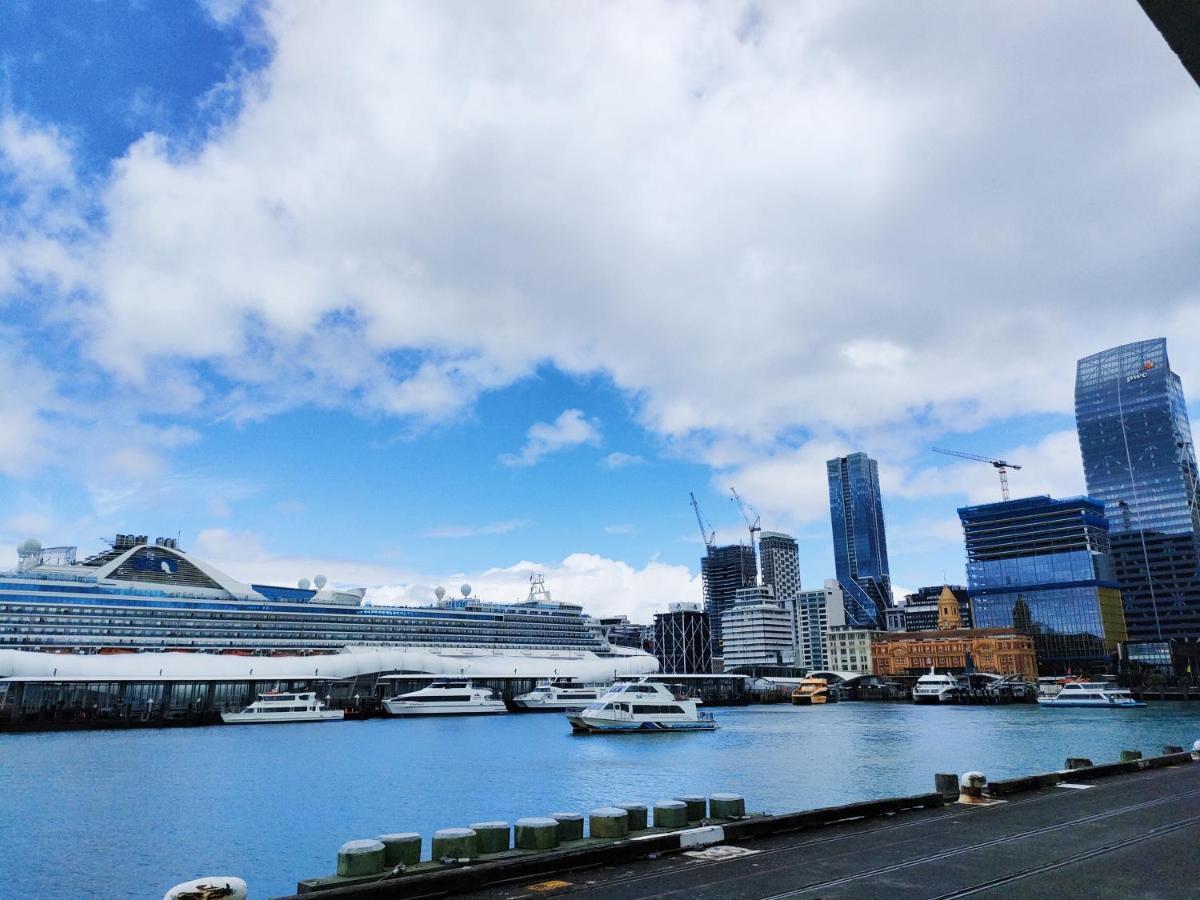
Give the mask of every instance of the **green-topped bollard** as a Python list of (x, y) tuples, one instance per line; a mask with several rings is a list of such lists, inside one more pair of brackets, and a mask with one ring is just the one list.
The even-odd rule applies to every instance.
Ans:
[(377, 874), (383, 872), (385, 856), (385, 845), (379, 840), (352, 840), (344, 843), (339, 849), (337, 857), (337, 866), (336, 875), (344, 877), (353, 877)]
[(704, 819), (707, 813), (707, 800), (704, 796), (698, 795), (689, 795), (676, 798), (678, 800), (685, 803), (687, 807), (687, 818), (688, 822), (699, 822)]
[(685, 828), (688, 823), (688, 808), (686, 803), (678, 800), (665, 800), (656, 802), (653, 807), (653, 825), (657, 828)]
[(629, 818), (626, 810), (618, 807), (603, 807), (591, 811), (589, 815), (589, 835), (593, 838), (619, 839), (627, 837), (629, 833)]
[(515, 845), (517, 849), (526, 850), (547, 850), (557, 848), (559, 841), (559, 824), (555, 819), (547, 817), (530, 817), (517, 820), (514, 827)]
[(385, 849), (384, 864), (388, 867), (393, 867), (401, 864), (407, 867), (420, 863), (422, 840), (420, 833), (392, 833), (378, 836), (378, 840), (383, 844)]
[(717, 819), (737, 819), (745, 816), (745, 799), (740, 795), (728, 793), (718, 793), (709, 796), (709, 805), (711, 817)]
[(1142, 754), (1140, 751), (1130, 750), (1122, 750), (1120, 756), (1120, 761), (1124, 763), (1125, 762), (1137, 761), (1142, 759)]
[(476, 832), (476, 847), (479, 854), (491, 854), (504, 852), (510, 849), (510, 832), (509, 823), (502, 821), (473, 823), (469, 825), (470, 829)]
[(458, 860), (467, 859), (474, 859), (478, 854), (476, 832), (469, 828), (450, 828), (436, 831), (433, 836), (432, 843), (432, 859), (437, 862), (446, 859)]
[(558, 838), (559, 842), (582, 840), (584, 836), (584, 819), (583, 814), (567, 812), (555, 812), (550, 814), (550, 818), (555, 820), (558, 824)]
[(648, 817), (648, 809), (644, 804), (632, 803), (619, 803), (614, 805), (618, 808), (625, 810), (628, 815), (629, 828), (630, 832), (641, 831), (647, 829)]
[(1091, 759), (1087, 758), (1081, 758), (1071, 757), (1066, 759), (1066, 770), (1074, 770), (1093, 767), (1093, 763)]

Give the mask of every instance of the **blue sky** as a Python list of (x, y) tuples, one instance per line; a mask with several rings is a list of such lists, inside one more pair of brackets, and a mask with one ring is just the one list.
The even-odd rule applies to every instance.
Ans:
[(582, 4), (568, 17), (546, 4), (253, 4), (9, 3), (0, 14), (0, 539), (11, 547), (27, 536), (91, 549), (115, 530), (174, 535), (242, 579), (288, 581), (322, 572), (338, 583), (369, 585), (377, 600), (426, 599), (434, 584), (470, 580), (485, 596), (516, 597), (531, 569), (544, 570), (559, 597), (644, 619), (671, 600), (698, 599), (699, 534), (687, 500), (691, 489), (723, 540), (743, 537), (731, 483), (762, 513), (764, 527), (797, 534), (806, 584), (833, 576), (823, 460), (859, 448), (880, 459), (894, 583), (902, 589), (964, 577), (956, 506), (999, 498), (992, 469), (930, 454), (933, 444), (1006, 456), (1026, 466), (1011, 477), (1016, 495), (1083, 491), (1070, 399), (1076, 357), (1124, 341), (1164, 334), (1194, 405), (1200, 389), (1200, 310), (1194, 237), (1200, 225), (1200, 94), (1135, 5), (1075, 3), (962, 8), (957, 4)]

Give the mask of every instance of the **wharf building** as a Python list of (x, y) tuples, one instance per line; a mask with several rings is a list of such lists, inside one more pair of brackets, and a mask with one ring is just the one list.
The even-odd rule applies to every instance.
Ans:
[(795, 635), (795, 666), (808, 671), (823, 671), (831, 668), (826, 650), (827, 638), (830, 629), (846, 625), (845, 602), (840, 585), (836, 579), (826, 579), (821, 589), (802, 590), (797, 598), (789, 604), (793, 619), (793, 628)]
[(939, 599), (945, 589), (949, 589), (958, 601), (960, 622), (965, 629), (973, 627), (974, 621), (969, 594), (966, 586), (956, 585), (940, 585), (923, 587), (912, 593), (905, 595), (905, 604), (886, 610), (887, 630), (892, 632), (901, 631), (924, 631), (937, 629), (939, 620)]
[(601, 617), (596, 620), (601, 632), (612, 646), (620, 646), (642, 650), (646, 652), (653, 652), (654, 627), (630, 622), (626, 615), (610, 617)]
[(799, 566), (798, 545), (793, 537), (784, 533), (764, 531), (759, 535), (758, 548), (762, 584), (773, 588), (776, 599), (789, 600), (798, 596), (801, 590), (801, 582)]
[(753, 548), (739, 545), (710, 546), (701, 562), (705, 612), (709, 615), (713, 657), (722, 657), (723, 634), (722, 615), (734, 605), (738, 590), (757, 585), (757, 559)]
[(711, 630), (708, 615), (698, 603), (675, 602), (668, 605), (668, 613), (656, 613), (654, 628), (654, 655), (658, 659), (661, 672), (669, 674), (712, 674)]
[(1114, 669), (1118, 644), (1127, 638), (1120, 592), (1114, 575), (1109, 538), (1109, 526), (1100, 503), (1089, 497), (1057, 499), (1043, 496), (959, 508), (966, 544), (968, 585), (976, 628), (1006, 628), (1033, 638), (1042, 675), (1097, 672)]
[(864, 453), (859, 452), (827, 461), (827, 469), (836, 576), (845, 595), (847, 622), (857, 628), (882, 629), (885, 625), (885, 612), (893, 603), (877, 462)]
[(729, 673), (739, 667), (762, 666), (791, 666), (794, 661), (794, 637), (792, 616), (783, 603), (775, 599), (773, 589), (767, 585), (739, 589), (734, 606), (723, 614), (724, 653), (723, 662), (724, 670)]
[(1170, 368), (1165, 338), (1160, 338), (1120, 345), (1078, 360), (1075, 389), (1076, 422), (1088, 494), (1104, 504), (1109, 523), (1115, 576), (1121, 588), (1130, 643), (1125, 648), (1130, 659), (1181, 673), (1200, 669), (1200, 581), (1196, 568), (1200, 559), (1200, 480), (1181, 380)]
[(970, 628), (962, 621), (960, 600), (950, 586), (943, 586), (937, 601), (937, 620), (934, 628), (916, 632), (892, 632), (876, 635), (871, 647), (872, 669), (879, 676), (920, 676), (934, 669), (959, 675), (980, 671), (1000, 676), (1019, 675), (1033, 681), (1039, 673), (1034, 637), (1013, 628)]

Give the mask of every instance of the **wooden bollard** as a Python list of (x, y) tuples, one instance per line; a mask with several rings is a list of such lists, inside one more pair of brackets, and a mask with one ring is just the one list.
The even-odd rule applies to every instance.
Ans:
[(547, 850), (556, 848), (559, 843), (559, 824), (555, 819), (547, 817), (529, 817), (516, 820), (514, 831), (515, 845), (517, 849), (528, 850)]
[(745, 799), (740, 795), (728, 793), (716, 793), (709, 796), (709, 808), (711, 817), (717, 819), (733, 819), (745, 817)]
[(584, 818), (582, 814), (566, 812), (550, 813), (550, 818), (558, 822), (558, 838), (560, 842), (582, 840), (584, 836)]
[(420, 833), (392, 833), (378, 836), (378, 840), (383, 844), (385, 849), (384, 864), (388, 867), (393, 867), (400, 864), (407, 866), (415, 865), (420, 862), (422, 843), (422, 839)]
[(678, 800), (685, 803), (687, 807), (687, 816), (688, 822), (698, 822), (704, 819), (707, 813), (707, 800), (704, 796), (698, 795), (689, 795), (676, 798)]
[(352, 840), (344, 843), (339, 849), (337, 857), (337, 866), (336, 875), (344, 877), (353, 877), (378, 874), (384, 870), (385, 845), (379, 840)]
[(659, 828), (685, 828), (688, 823), (688, 809), (686, 803), (678, 800), (665, 800), (656, 802), (653, 807), (653, 826)]
[(480, 855), (504, 852), (510, 849), (510, 832), (509, 823), (502, 821), (471, 823), (468, 828), (476, 832), (476, 849)]
[(435, 831), (432, 840), (432, 860), (437, 861), (448, 859), (454, 860), (473, 859), (478, 855), (476, 832), (469, 828), (451, 828)]
[(935, 789), (945, 800), (957, 800), (960, 793), (960, 784), (958, 775), (954, 773), (937, 773), (935, 776)]
[(1093, 767), (1092, 759), (1084, 758), (1071, 757), (1066, 759), (1066, 770), (1074, 770)]
[(629, 835), (629, 819), (627, 811), (618, 807), (603, 807), (590, 811), (589, 816), (589, 835), (593, 838), (621, 839)]
[(632, 832), (644, 830), (647, 828), (648, 820), (648, 809), (644, 804), (632, 803), (619, 803), (614, 805), (626, 811), (628, 815), (629, 829)]
[(1132, 750), (1122, 750), (1120, 754), (1120, 762), (1127, 762), (1136, 761), (1142, 759), (1142, 754), (1140, 751)]

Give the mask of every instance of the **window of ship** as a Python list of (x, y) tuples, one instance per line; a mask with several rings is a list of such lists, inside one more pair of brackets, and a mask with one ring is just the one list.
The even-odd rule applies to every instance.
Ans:
[(470, 694), (465, 694), (461, 695), (425, 696), (416, 696), (401, 698), (407, 702), (430, 703), (453, 702), (465, 702), (470, 700)]

